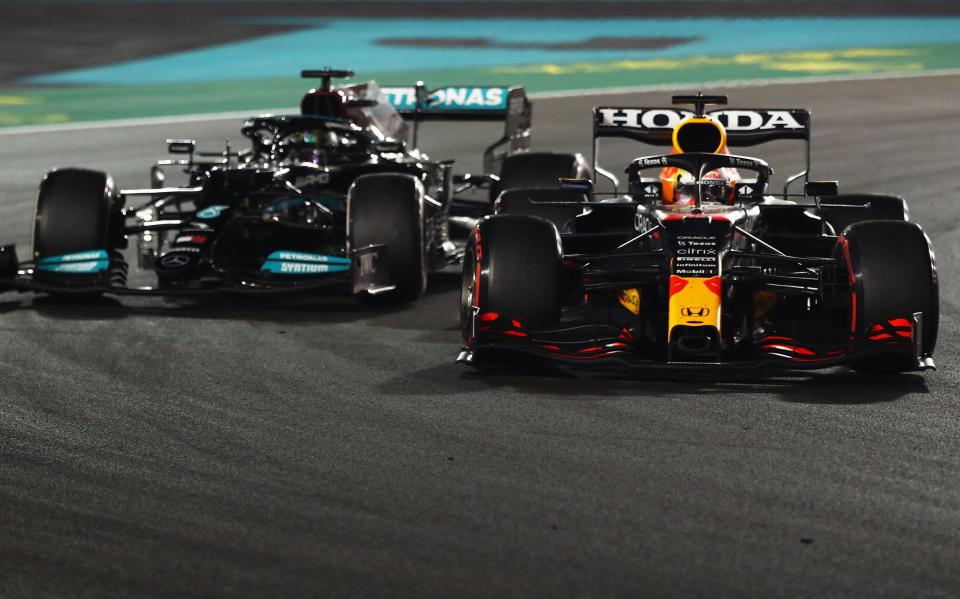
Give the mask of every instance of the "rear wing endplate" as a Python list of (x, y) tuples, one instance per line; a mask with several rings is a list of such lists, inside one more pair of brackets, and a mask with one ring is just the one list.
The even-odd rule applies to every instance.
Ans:
[[(747, 147), (778, 140), (797, 140), (805, 142), (805, 169), (787, 178), (784, 191), (785, 195), (791, 183), (802, 177), (809, 179), (810, 161), (811, 116), (808, 109), (737, 108), (708, 111), (707, 115), (716, 119), (724, 126), (727, 134), (727, 147)], [(594, 168), (597, 166), (598, 139), (606, 137), (625, 138), (656, 146), (672, 146), (672, 129), (683, 119), (694, 116), (694, 112), (673, 108), (651, 107), (599, 107), (594, 109), (593, 135), (594, 139)]]
[(417, 128), (420, 122), (429, 121), (505, 121), (504, 135), (484, 151), (484, 170), (488, 173), (497, 173), (504, 157), (529, 148), (532, 118), (532, 105), (523, 87), (485, 86), (450, 86), (429, 90), (421, 84), (413, 86), (384, 86), (379, 89), (403, 118), (414, 123), (414, 147), (416, 143)]

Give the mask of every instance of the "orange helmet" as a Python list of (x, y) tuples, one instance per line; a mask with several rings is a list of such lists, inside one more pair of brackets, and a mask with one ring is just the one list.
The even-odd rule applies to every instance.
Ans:
[[(706, 173), (700, 183), (701, 194), (701, 201), (705, 203), (718, 203), (731, 204), (735, 197), (735, 188), (737, 177), (736, 173), (733, 169), (723, 168)], [(672, 192), (672, 204), (693, 204), (697, 190), (698, 185), (695, 177), (685, 171), (679, 171), (676, 176)]]
[[(674, 127), (672, 135), (673, 152), (678, 154), (686, 152), (728, 153), (725, 129), (717, 120), (709, 116), (692, 116), (683, 120)], [(695, 176), (676, 167), (666, 167), (661, 170), (660, 177), (663, 201), (667, 204), (681, 203), (692, 204), (696, 193), (697, 183)], [(731, 168), (721, 168), (705, 174), (702, 183), (703, 196), (701, 200), (705, 202), (733, 203), (735, 184), (739, 178), (738, 172)]]

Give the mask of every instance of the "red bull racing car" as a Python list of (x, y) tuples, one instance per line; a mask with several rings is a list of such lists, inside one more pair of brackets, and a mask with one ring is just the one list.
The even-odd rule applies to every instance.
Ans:
[[(802, 109), (706, 109), (728, 103), (725, 96), (675, 96), (672, 103), (693, 108), (598, 107), (594, 111), (594, 173), (613, 182), (614, 194), (596, 192), (597, 179), (566, 179), (555, 186), (506, 190), (497, 199), (496, 214), (482, 219), (472, 231), (464, 263), (461, 298), (461, 324), (464, 346), (458, 361), (473, 365), (492, 364), (517, 352), (568, 365), (615, 363), (639, 369), (755, 369), (766, 366), (807, 369), (846, 365), (858, 371), (888, 373), (931, 369), (937, 336), (939, 301), (933, 247), (920, 226), (908, 220), (906, 203), (899, 197), (876, 194), (839, 194), (837, 182), (810, 181), (810, 113)], [(777, 140), (799, 140), (805, 144), (806, 168), (786, 178), (782, 195), (769, 192), (773, 169), (762, 159), (735, 154), (731, 150)], [(669, 153), (637, 158), (627, 166), (627, 193), (618, 192), (619, 181), (596, 164), (600, 139), (618, 137), (672, 149)], [(803, 193), (790, 193), (791, 185), (803, 180)]]

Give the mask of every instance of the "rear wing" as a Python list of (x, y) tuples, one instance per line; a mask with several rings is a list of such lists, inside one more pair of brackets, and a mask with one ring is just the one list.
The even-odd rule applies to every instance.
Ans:
[[(788, 193), (789, 185), (802, 177), (809, 181), (811, 154), (810, 149), (811, 127), (810, 112), (806, 109), (724, 109), (705, 112), (709, 116), (715, 118), (724, 126), (727, 135), (726, 142), (728, 147), (747, 147), (778, 140), (799, 140), (805, 143), (805, 169), (788, 177), (785, 182), (784, 194)], [(606, 137), (625, 138), (656, 146), (672, 146), (672, 129), (683, 119), (694, 116), (694, 112), (673, 108), (649, 107), (599, 107), (594, 109), (593, 137), (594, 141), (594, 166), (596, 171), (598, 157), (598, 139)], [(610, 176), (601, 169), (596, 172)]]
[(451, 86), (428, 90), (421, 82), (414, 86), (384, 86), (379, 89), (401, 116), (414, 123), (413, 146), (417, 145), (417, 132), (420, 121), (505, 121), (504, 135), (484, 151), (484, 169), (486, 173), (497, 173), (504, 157), (529, 148), (532, 120), (532, 105), (523, 87), (487, 86)]

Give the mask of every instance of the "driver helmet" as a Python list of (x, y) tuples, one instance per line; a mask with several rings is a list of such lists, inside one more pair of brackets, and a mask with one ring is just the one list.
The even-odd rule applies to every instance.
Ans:
[(304, 132), (302, 136), (303, 145), (319, 149), (329, 150), (337, 148), (341, 142), (338, 134), (331, 130), (321, 130), (317, 131)]
[[(738, 178), (737, 174), (733, 169), (721, 168), (704, 174), (701, 184), (701, 202), (706, 203), (733, 204), (735, 195), (735, 185)], [(692, 174), (677, 168), (675, 173), (671, 177), (671, 185), (664, 185), (664, 201), (669, 204), (694, 205), (698, 186), (696, 179)]]
[(308, 131), (301, 134), (297, 144), (296, 157), (299, 162), (311, 162), (317, 164), (324, 163), (327, 153), (336, 151), (340, 145), (340, 137), (336, 132), (329, 130), (319, 130), (317, 131)]

